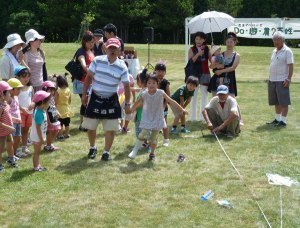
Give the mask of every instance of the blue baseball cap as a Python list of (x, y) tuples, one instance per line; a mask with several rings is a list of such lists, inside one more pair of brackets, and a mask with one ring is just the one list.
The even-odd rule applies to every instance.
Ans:
[(228, 87), (224, 85), (219, 85), (221, 86), (218, 86), (217, 90), (217, 94), (228, 94), (229, 92), (229, 91)]
[(14, 75), (18, 75), (19, 72), (24, 69), (27, 69), (25, 66), (19, 65), (14, 69)]

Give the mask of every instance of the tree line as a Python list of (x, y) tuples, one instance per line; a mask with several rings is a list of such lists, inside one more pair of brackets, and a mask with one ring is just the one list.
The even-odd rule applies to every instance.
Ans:
[[(77, 40), (85, 29), (89, 29), (92, 31), (97, 28), (102, 28), (108, 23), (112, 23), (116, 25), (118, 29), (118, 34), (125, 42), (134, 43), (144, 43), (143, 31), (144, 27), (154, 27), (154, 43), (184, 43), (184, 24), (185, 18), (194, 16), (208, 10), (214, 10), (227, 13), (234, 17), (268, 18), (273, 17), (286, 17), (295, 18), (300, 16), (300, 7), (299, 0), (291, 0), (287, 1), (283, 0), (204, 0), (97, 0), (28, 0), (24, 1), (14, 0), (0, 0), (1, 4), (0, 19), (0, 41), (3, 46), (6, 42), (6, 35), (17, 32), (23, 37), (25, 32), (30, 28), (34, 28), (42, 34), (46, 34), (46, 42), (73, 42)], [(221, 35), (215, 39), (222, 39)]]

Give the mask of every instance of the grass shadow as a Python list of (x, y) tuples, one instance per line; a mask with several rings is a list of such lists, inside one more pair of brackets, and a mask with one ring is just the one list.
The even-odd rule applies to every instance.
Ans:
[(263, 124), (261, 125), (257, 127), (256, 126), (256, 131), (260, 132), (271, 131), (277, 131), (283, 129), (282, 127), (278, 127), (271, 124)]
[(138, 164), (134, 161), (130, 160), (127, 164), (127, 166), (125, 167), (123, 166), (119, 167), (120, 172), (124, 174), (128, 174), (134, 172), (145, 169), (153, 169), (154, 165), (154, 163), (148, 160)]
[(83, 171), (87, 169), (96, 168), (101, 168), (108, 162), (100, 162), (100, 164), (99, 166), (99, 162), (89, 162), (87, 161), (92, 161), (86, 156), (83, 157), (78, 159), (70, 162), (66, 164), (57, 166), (54, 170), (61, 171), (66, 174), (70, 175), (74, 175)]
[(26, 177), (34, 173), (35, 172), (31, 169), (27, 169), (23, 170), (17, 170), (13, 172), (11, 177), (8, 180), (8, 182), (14, 182), (21, 181)]

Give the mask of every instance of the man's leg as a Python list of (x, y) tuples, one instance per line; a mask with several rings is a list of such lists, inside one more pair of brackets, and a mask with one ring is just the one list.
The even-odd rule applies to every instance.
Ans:
[(223, 122), (220, 116), (212, 109), (208, 109), (207, 112), (209, 119), (211, 122), (213, 126), (213, 128), (215, 128), (221, 125)]
[(85, 117), (84, 116), (82, 126), (87, 129), (88, 129), (87, 134), (90, 145), (89, 153), (88, 154), (88, 158), (94, 159), (96, 156), (97, 152), (97, 148), (95, 144), (96, 138), (96, 130), (100, 120), (96, 119), (93, 119)]
[(119, 128), (119, 123), (118, 119), (103, 119), (102, 121), (103, 129), (105, 132), (105, 142), (104, 151), (102, 155), (101, 160), (107, 161), (111, 160), (109, 156), (109, 153), (114, 140), (116, 130), (117, 132)]
[(240, 123), (239, 118), (236, 118), (234, 121), (229, 124), (226, 128), (226, 134), (229, 136), (233, 136), (233, 137), (237, 136), (240, 132)]
[(104, 150), (108, 152), (109, 152), (113, 143), (115, 135), (115, 131), (106, 131), (105, 134), (105, 145)]

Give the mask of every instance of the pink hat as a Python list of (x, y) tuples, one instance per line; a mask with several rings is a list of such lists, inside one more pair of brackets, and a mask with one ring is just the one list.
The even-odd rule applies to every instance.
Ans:
[(0, 92), (11, 90), (12, 90), (12, 87), (5, 81), (0, 81)]
[(111, 38), (107, 40), (106, 44), (106, 48), (110, 48), (108, 47), (113, 46), (119, 48), (120, 48), (121, 44), (119, 40), (120, 39), (115, 38)]
[(46, 98), (50, 96), (50, 93), (46, 92), (42, 90), (38, 91), (34, 94), (32, 101), (35, 103), (42, 101)]
[(55, 85), (52, 81), (44, 81), (42, 84), (43, 89), (44, 87), (49, 88), (56, 88)]

